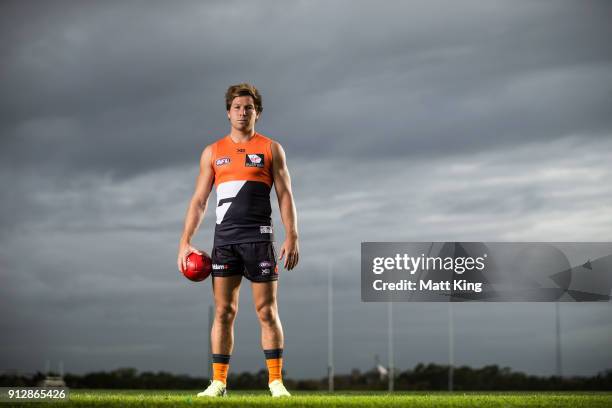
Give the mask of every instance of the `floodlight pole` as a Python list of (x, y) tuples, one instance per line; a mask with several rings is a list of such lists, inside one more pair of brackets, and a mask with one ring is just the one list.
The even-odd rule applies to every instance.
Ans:
[(332, 268), (332, 264), (331, 260), (328, 264), (328, 389), (329, 393), (334, 392), (334, 378), (333, 355), (333, 289)]
[(394, 361), (393, 338), (393, 302), (389, 299), (388, 306), (388, 354), (389, 365), (388, 376), (388, 391), (393, 393), (394, 389)]
[(560, 306), (558, 301), (555, 302), (556, 332), (556, 368), (557, 376), (562, 377), (562, 365), (561, 344), (561, 338), (560, 331), (561, 333), (560, 320)]
[(454, 324), (453, 307), (453, 303), (451, 298), (449, 298), (449, 360), (448, 383), (448, 391), (453, 391), (454, 385)]

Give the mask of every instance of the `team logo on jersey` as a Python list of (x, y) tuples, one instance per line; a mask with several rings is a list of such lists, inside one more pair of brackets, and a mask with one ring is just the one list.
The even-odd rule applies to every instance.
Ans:
[(260, 226), (260, 233), (263, 234), (272, 234), (272, 226)]
[(245, 159), (245, 166), (248, 167), (256, 167), (263, 168), (264, 166), (264, 154), (246, 154)]
[(245, 153), (246, 151), (246, 149), (242, 148), (237, 148), (236, 151), (238, 153)]
[(229, 157), (224, 157), (216, 160), (216, 163), (215, 161), (216, 166), (223, 166), (221, 165), (229, 164), (231, 160)]

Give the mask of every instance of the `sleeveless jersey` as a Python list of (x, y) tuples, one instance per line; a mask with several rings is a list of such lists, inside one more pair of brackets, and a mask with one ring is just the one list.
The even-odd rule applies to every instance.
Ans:
[(271, 215), (270, 192), (273, 185), (271, 139), (257, 133), (246, 143), (235, 143), (229, 135), (219, 140), (212, 145), (212, 166), (214, 170), (214, 184), (216, 188), (217, 199), (214, 247), (232, 244), (267, 241), (273, 241), (273, 235)]

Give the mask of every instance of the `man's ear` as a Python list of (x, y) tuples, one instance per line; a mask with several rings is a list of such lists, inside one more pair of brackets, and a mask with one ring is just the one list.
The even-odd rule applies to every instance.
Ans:
[(227, 113), (227, 119), (230, 120), (230, 115), (228, 110)]
[(258, 114), (257, 112), (256, 118), (256, 122), (259, 120), (261, 113), (260, 111)]

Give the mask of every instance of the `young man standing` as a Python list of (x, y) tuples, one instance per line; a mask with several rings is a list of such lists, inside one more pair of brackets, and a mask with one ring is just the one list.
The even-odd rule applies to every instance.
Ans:
[(217, 193), (216, 224), (212, 254), (212, 284), (215, 303), (215, 317), (211, 333), (214, 378), (207, 389), (197, 396), (225, 396), (227, 375), (233, 346), (233, 327), (238, 307), (240, 284), (243, 276), (251, 281), (254, 304), (261, 326), (261, 342), (269, 373), (269, 388), (273, 397), (291, 396), (282, 383), (282, 355), (284, 344), (282, 325), (278, 315), (277, 296), (278, 267), (273, 244), (273, 229), (271, 219), (270, 190), (274, 186), (286, 235), (278, 260), (282, 260), (286, 270), (291, 270), (298, 264), (299, 256), (297, 218), (284, 151), (280, 144), (255, 131), (255, 124), (262, 112), (262, 100), (258, 90), (252, 85), (243, 83), (229, 87), (226, 94), (226, 108), (231, 127), (231, 133), (205, 148), (200, 158), (200, 172), (196, 182), (195, 191), (187, 211), (183, 233), (180, 240), (177, 264), (180, 272), (185, 268), (186, 257), (192, 252), (203, 253), (191, 245), (191, 238), (199, 226), (206, 211), (209, 194), (214, 184)]

